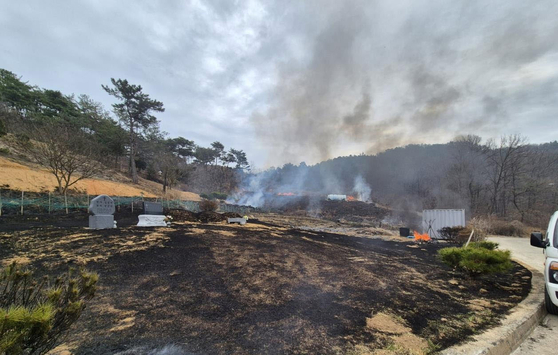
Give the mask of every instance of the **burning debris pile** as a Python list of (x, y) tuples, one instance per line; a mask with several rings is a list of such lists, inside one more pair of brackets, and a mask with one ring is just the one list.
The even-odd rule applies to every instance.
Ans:
[(248, 176), (243, 183), (243, 191), (230, 198), (227, 203), (253, 206), (265, 212), (274, 212), (306, 215), (333, 220), (338, 220), (342, 219), (354, 222), (370, 221), (374, 224), (378, 224), (390, 213), (387, 209), (379, 207), (371, 199), (372, 189), (361, 175), (357, 175), (351, 185), (344, 184), (332, 174), (323, 174), (318, 182), (308, 178), (302, 173), (291, 174), (286, 177), (266, 176), (265, 173)]

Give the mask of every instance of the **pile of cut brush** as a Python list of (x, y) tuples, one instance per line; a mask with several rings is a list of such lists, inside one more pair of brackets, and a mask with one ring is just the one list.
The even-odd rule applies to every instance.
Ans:
[(187, 210), (177, 209), (170, 209), (166, 214), (171, 216), (174, 222), (199, 222), (203, 223), (220, 222), (225, 222), (229, 218), (238, 218), (243, 217), (239, 214), (234, 212), (230, 212), (220, 213), (211, 211), (193, 212)]

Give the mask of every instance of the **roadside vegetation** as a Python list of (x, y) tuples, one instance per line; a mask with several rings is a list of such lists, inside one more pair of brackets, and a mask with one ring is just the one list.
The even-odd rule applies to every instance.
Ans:
[(449, 266), (466, 272), (472, 276), (500, 273), (510, 271), (513, 267), (511, 260), (511, 253), (507, 250), (503, 251), (497, 250), (498, 244), (486, 240), (481, 242), (471, 242), (468, 246), (444, 248), (438, 251), (438, 253), (442, 261)]
[(98, 275), (81, 270), (68, 272), (51, 281), (47, 276), (42, 278), (34, 276), (32, 271), (21, 268), (15, 262), (0, 271), (0, 354), (44, 354), (54, 348), (60, 338), (65, 335), (72, 325), (80, 316), (86, 307), (86, 303), (92, 299), (95, 293)]

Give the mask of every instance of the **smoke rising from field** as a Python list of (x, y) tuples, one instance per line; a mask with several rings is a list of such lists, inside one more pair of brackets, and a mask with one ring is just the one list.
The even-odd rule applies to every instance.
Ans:
[(361, 175), (358, 175), (355, 179), (354, 187), (353, 190), (355, 194), (356, 192), (356, 198), (360, 201), (366, 202), (370, 202), (371, 198), (371, 194), (372, 190), (365, 180)]
[[(304, 6), (295, 18), (295, 35), (305, 52), (279, 62), (277, 66), (277, 82), (271, 96), (272, 102), (268, 108), (254, 113), (251, 120), (264, 145), (270, 148), (269, 165), (303, 161), (314, 163), (339, 155), (366, 153), (372, 154), (386, 149), (411, 143), (428, 143), (446, 141), (458, 134), (492, 134), (495, 128), (502, 128), (504, 122), (521, 119), (520, 115), (511, 118), (509, 112), (517, 114), (523, 110), (523, 100), (529, 100), (529, 86), (539, 84), (532, 76), (558, 60), (558, 43), (554, 40), (558, 35), (558, 24), (549, 13), (557, 14), (558, 6), (550, 1), (539, 7), (517, 1), (485, 2), (479, 1), (463, 5), (453, 2), (411, 2), (400, 6), (361, 0), (342, 2), (333, 1)], [(321, 16), (308, 16), (319, 12)], [(537, 95), (549, 96), (541, 91)]]

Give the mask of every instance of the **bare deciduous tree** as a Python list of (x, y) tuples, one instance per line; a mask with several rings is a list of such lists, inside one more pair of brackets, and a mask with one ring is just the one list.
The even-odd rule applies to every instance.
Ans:
[(490, 186), (490, 207), (489, 212), (498, 214), (505, 217), (507, 213), (508, 202), (513, 199), (513, 195), (518, 193), (519, 184), (519, 180), (524, 172), (527, 159), (527, 148), (526, 139), (520, 135), (502, 136), (498, 144), (493, 140), (487, 141), (485, 153), (487, 161), (487, 174)]
[(79, 181), (94, 176), (100, 172), (101, 166), (97, 159), (99, 150), (95, 143), (87, 137), (85, 133), (77, 129), (60, 124), (52, 123), (32, 127), (29, 131), (29, 136), (32, 140), (21, 145), (22, 147), (35, 162), (44, 167), (55, 176), (58, 184), (58, 193), (66, 193), (67, 189)]

